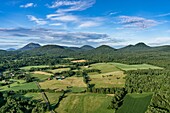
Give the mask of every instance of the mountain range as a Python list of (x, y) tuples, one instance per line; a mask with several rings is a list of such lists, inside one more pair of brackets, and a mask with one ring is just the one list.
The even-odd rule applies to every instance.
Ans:
[(139, 42), (141, 43), (138, 43), (134, 45), (130, 45), (123, 47), (119, 49), (116, 49), (111, 47), (107, 45), (102, 45), (98, 47), (95, 48), (89, 45), (85, 45), (81, 47), (71, 47), (56, 45), (47, 45), (41, 46), (40, 44), (36, 43), (30, 43), (21, 48), (16, 50), (12, 48), (11, 48), (6, 51), (25, 51), (30, 52), (28, 51), (43, 53), (43, 52), (47, 52), (47, 51), (49, 52), (60, 51), (60, 53), (63, 52), (61, 53), (68, 52), (83, 52), (88, 51), (92, 52), (95, 51), (103, 53), (107, 52), (108, 54), (108, 52), (119, 51), (126, 51), (124, 52), (129, 51), (170, 51), (170, 47), (169, 45), (165, 46), (163, 46), (151, 47), (145, 44), (145, 43)]

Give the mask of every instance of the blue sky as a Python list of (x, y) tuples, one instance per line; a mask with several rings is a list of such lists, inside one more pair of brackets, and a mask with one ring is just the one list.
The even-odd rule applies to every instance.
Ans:
[(144, 42), (151, 46), (170, 45), (170, 1), (166, 0), (162, 1), (163, 0), (0, 0), (0, 49), (14, 48), (18, 48), (28, 43), (33, 42), (39, 43), (43, 45), (48, 44), (54, 44), (68, 46), (74, 46), (91, 45), (96, 47), (103, 44), (111, 46), (117, 48), (131, 44), (134, 44), (140, 42)]

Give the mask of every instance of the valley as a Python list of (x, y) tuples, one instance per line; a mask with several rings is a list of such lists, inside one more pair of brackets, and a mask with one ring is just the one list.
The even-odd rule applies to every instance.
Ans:
[[(133, 53), (135, 56), (128, 57), (128, 55), (132, 53), (122, 49), (116, 51), (110, 47), (106, 46), (102, 46), (98, 48), (90, 48), (93, 50), (71, 50), (67, 53), (67, 56), (59, 56), (57, 51), (64, 51), (66, 49), (60, 46), (49, 46), (47, 45), (43, 47), (39, 47), (23, 50), (4, 53), (10, 55), (5, 59), (8, 59), (10, 64), (15, 67), (10, 67), (1, 60), (1, 66), (2, 74), (0, 84), (0, 91), (2, 94), (6, 94), (12, 98), (29, 99), (33, 101), (36, 101), (44, 107), (38, 110), (37, 112), (45, 111), (46, 113), (50, 112), (68, 113), (72, 112), (77, 113), (81, 112), (84, 113), (97, 113), (102, 112), (109, 113), (113, 112), (118, 113), (124, 113), (125, 110), (128, 113), (136, 112), (140, 111), (142, 113), (154, 110), (159, 110), (168, 111), (168, 107), (161, 105), (164, 108), (160, 109), (153, 105), (153, 102), (157, 103), (159, 107), (159, 100), (153, 100), (158, 97), (157, 91), (160, 90), (159, 94), (162, 98), (169, 99), (168, 93), (169, 77), (169, 72), (166, 63), (170, 62), (167, 60), (168, 56), (161, 56), (165, 60), (164, 64), (158, 62), (157, 57), (153, 49), (149, 50), (150, 52), (135, 49)], [(139, 57), (145, 57), (146, 53), (155, 57), (156, 62), (145, 58), (139, 63), (139, 60), (134, 60)], [(45, 52), (38, 57), (38, 53), (34, 54), (34, 51), (40, 50)], [(166, 77), (165, 83), (162, 83), (161, 80)], [(162, 52), (160, 54), (170, 54), (167, 52)], [(106, 54), (101, 54), (100, 51), (108, 53)], [(12, 56), (15, 60), (10, 60)], [(21, 56), (16, 58), (19, 53)], [(128, 59), (133, 57), (133, 60)], [(121, 51), (122, 56), (119, 55)], [(99, 56), (97, 58), (93, 55)], [(167, 92), (163, 94), (164, 90)], [(165, 84), (162, 87), (161, 84)], [(80, 53), (84, 56), (79, 55)], [(66, 51), (68, 51), (68, 47)], [(63, 55), (65, 55), (65, 51)]]

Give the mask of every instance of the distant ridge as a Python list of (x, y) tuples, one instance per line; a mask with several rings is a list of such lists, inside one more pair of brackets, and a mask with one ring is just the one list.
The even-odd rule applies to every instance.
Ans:
[(89, 45), (85, 45), (79, 48), (82, 50), (91, 50), (95, 48)]
[(124, 47), (118, 50), (121, 50), (124, 51), (122, 50), (127, 51), (144, 51), (150, 49), (151, 49), (151, 47), (142, 42), (139, 43), (135, 44), (137, 45), (129, 45)]
[(11, 48), (10, 48), (5, 51), (15, 51), (17, 49)]
[(37, 43), (30, 43), (21, 48), (19, 50), (23, 51), (28, 50), (30, 50), (41, 47), (41, 45)]

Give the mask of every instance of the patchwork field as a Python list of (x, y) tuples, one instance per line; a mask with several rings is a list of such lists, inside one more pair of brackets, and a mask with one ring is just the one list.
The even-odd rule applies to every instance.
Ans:
[(122, 71), (113, 65), (108, 63), (98, 63), (90, 65), (88, 69), (97, 69), (101, 70), (101, 73), (93, 72), (92, 73), (88, 73), (89, 76), (91, 81), (90, 82), (91, 84), (95, 84), (96, 89), (97, 88), (104, 87), (123, 87), (125, 83), (125, 78), (124, 80), (125, 75), (123, 73), (123, 71)]
[(127, 94), (124, 99), (124, 103), (123, 103), (122, 107), (121, 107), (115, 112), (118, 113), (125, 113), (126, 110), (126, 113), (145, 113), (145, 111), (146, 111), (149, 104), (151, 100), (152, 96), (152, 95), (151, 93), (147, 93), (145, 94)]
[(67, 78), (63, 80), (51, 80), (47, 81), (49, 80), (42, 82), (39, 83), (42, 89), (48, 89), (46, 88), (53, 89), (57, 89), (55, 90), (59, 89), (57, 90), (65, 89), (68, 87), (66, 86), (79, 87), (86, 87), (86, 85), (83, 81), (83, 78), (81, 77), (71, 77)]
[(108, 63), (111, 64), (120, 69), (126, 71), (131, 70), (144, 69), (164, 69), (160, 67), (147, 64), (140, 64), (134, 65), (130, 65), (119, 63)]
[(70, 94), (66, 95), (67, 97), (62, 100), (59, 106), (55, 111), (61, 113), (112, 113), (115, 111), (111, 110), (107, 109), (107, 108), (110, 103), (112, 99), (112, 96), (110, 96), (102, 94)]

